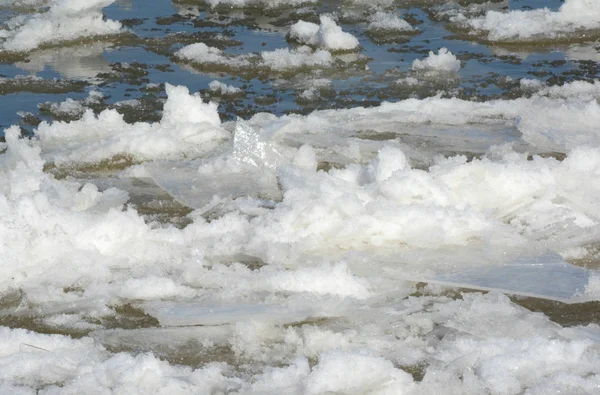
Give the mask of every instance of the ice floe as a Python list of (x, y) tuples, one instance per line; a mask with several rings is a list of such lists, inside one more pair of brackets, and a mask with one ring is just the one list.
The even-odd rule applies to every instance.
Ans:
[(457, 17), (456, 21), (462, 24), (476, 34), (481, 35), (487, 40), (494, 42), (531, 41), (538, 41), (564, 39), (570, 39), (586, 40), (587, 36), (596, 36), (600, 25), (600, 3), (594, 0), (566, 0), (556, 12), (546, 8), (527, 10), (514, 10), (507, 12), (502, 12), (490, 10), (484, 16), (475, 18)]
[(0, 37), (3, 41), (1, 45), (4, 50), (18, 52), (28, 52), (42, 45), (48, 45), (87, 37), (118, 34), (122, 32), (121, 22), (110, 20), (104, 20), (101, 10), (115, 1), (113, 0), (94, 0), (90, 1), (64, 0), (54, 0), (47, 11), (29, 16), (18, 16), (11, 19), (7, 22), (7, 29), (0, 32)]
[(446, 48), (440, 48), (437, 55), (432, 51), (430, 51), (428, 57), (422, 60), (418, 59), (413, 60), (412, 70), (423, 70), (449, 72), (458, 72), (461, 67), (460, 61)]
[(320, 25), (309, 22), (300, 21), (291, 26), (288, 36), (292, 39), (296, 40), (301, 43), (321, 48), (322, 49), (332, 51), (349, 51), (359, 48), (359, 41), (351, 34), (343, 31), (330, 16), (324, 15), (320, 15)]

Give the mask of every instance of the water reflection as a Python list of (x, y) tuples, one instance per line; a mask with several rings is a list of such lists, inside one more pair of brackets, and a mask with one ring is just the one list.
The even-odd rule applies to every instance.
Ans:
[(14, 65), (31, 73), (38, 73), (44, 71), (47, 66), (49, 66), (60, 74), (64, 78), (89, 80), (93, 84), (98, 73), (106, 73), (111, 71), (109, 63), (104, 57), (104, 51), (113, 45), (108, 42), (95, 42), (83, 45), (55, 48), (44, 50), (39, 50), (31, 53), (26, 62), (19, 62)]
[(120, 10), (125, 11), (131, 11), (133, 6), (133, 4), (132, 0), (117, 0), (115, 3), (118, 5)]
[(580, 44), (570, 46), (565, 52), (566, 58), (570, 60), (589, 60), (597, 62), (600, 62), (600, 51), (597, 49), (599, 48), (597, 44), (592, 45)]

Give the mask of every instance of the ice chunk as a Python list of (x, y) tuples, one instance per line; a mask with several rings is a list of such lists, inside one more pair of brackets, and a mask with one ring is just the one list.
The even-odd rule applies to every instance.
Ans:
[(239, 88), (231, 85), (228, 85), (216, 80), (214, 80), (209, 83), (209, 88), (211, 92), (217, 93), (225, 96), (230, 95), (236, 95), (241, 93), (243, 91)]
[(7, 22), (9, 29), (1, 34), (5, 41), (1, 44), (4, 50), (25, 52), (33, 50), (43, 44), (74, 40), (83, 37), (117, 34), (122, 32), (120, 23), (112, 20), (104, 20), (101, 9), (113, 3), (115, 0), (89, 0), (85, 1), (73, 0), (57, 0), (51, 4), (50, 9), (45, 13), (35, 14), (28, 18), (16, 17)]
[(453, 286), (498, 291), (507, 293), (560, 301), (567, 303), (575, 303), (579, 301), (579, 297), (586, 289), (590, 280), (590, 272), (583, 268), (568, 264), (559, 255), (546, 255), (530, 258), (523, 257), (502, 265), (483, 266), (476, 268), (464, 268), (448, 273), (440, 273), (425, 281), (437, 282)]
[(158, 319), (163, 327), (197, 325), (210, 326), (228, 324), (234, 324), (238, 322), (258, 322), (279, 325), (305, 321), (306, 319), (332, 315), (341, 316), (350, 312), (341, 309), (337, 311), (323, 311), (322, 306), (316, 307), (306, 305), (295, 306), (272, 304), (261, 304), (257, 305), (239, 304), (229, 305), (217, 304), (209, 305), (197, 302), (188, 303), (150, 302), (144, 305), (144, 310)]
[[(379, 357), (346, 352), (330, 352), (321, 354), (319, 362), (310, 375), (307, 382), (307, 394), (340, 393), (392, 393), (401, 394), (408, 393), (412, 387), (413, 379), (408, 373), (394, 367), (392, 362)], [(357, 375), (350, 372), (366, 371), (366, 374)]]
[(407, 22), (396, 15), (381, 11), (379, 11), (372, 15), (367, 29), (371, 30), (392, 31), (414, 31), (413, 27)]
[(271, 51), (264, 51), (257, 55), (244, 55), (234, 56), (228, 55), (216, 48), (206, 46), (204, 43), (195, 43), (182, 48), (175, 53), (175, 56), (181, 59), (189, 61), (199, 65), (216, 65), (226, 68), (232, 68), (236, 70), (240, 70), (244, 68), (252, 67), (258, 70), (265, 69), (269, 70), (284, 71), (296, 68), (307, 67), (322, 67), (330, 65), (334, 59), (329, 51), (320, 49), (315, 51), (306, 46), (293, 49), (286, 48), (282, 48)]
[(279, 70), (283, 71), (303, 67), (325, 67), (331, 65), (333, 61), (332, 55), (329, 51), (320, 49), (313, 52), (308, 46), (303, 46), (298, 48), (290, 50), (286, 48), (272, 51), (264, 51), (260, 53), (261, 61), (260, 65), (275, 70)]
[(330, 16), (325, 15), (321, 15), (320, 20), (321, 24), (317, 25), (309, 22), (300, 21), (290, 27), (289, 37), (305, 44), (318, 47), (326, 50), (337, 51), (347, 51), (356, 49), (359, 45), (358, 40), (349, 33), (343, 31)]
[(195, 208), (202, 208), (215, 197), (228, 198), (235, 198), (243, 196), (251, 196), (272, 199), (280, 199), (280, 193), (277, 183), (277, 177), (274, 171), (280, 163), (285, 160), (279, 151), (268, 141), (263, 141), (256, 131), (242, 120), (237, 120), (235, 128), (233, 143), (229, 151), (211, 160), (199, 160), (191, 163), (179, 162), (155, 162), (146, 166), (155, 182), (170, 193), (183, 204)]
[(420, 70), (428, 70), (448, 72), (458, 72), (461, 67), (461, 62), (446, 48), (440, 48), (437, 55), (432, 51), (430, 51), (428, 57), (422, 60), (418, 59), (413, 60), (412, 69), (417, 71)]

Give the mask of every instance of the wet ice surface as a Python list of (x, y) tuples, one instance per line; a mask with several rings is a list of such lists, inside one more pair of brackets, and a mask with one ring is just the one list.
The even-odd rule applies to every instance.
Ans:
[(311, 2), (259, 0), (181, 1), (0, 1), (0, 19), (7, 24), (0, 35), (2, 134), (0, 153), (0, 393), (108, 393), (367, 394), (503, 394), (596, 393), (600, 391), (598, 247), (600, 243), (600, 121), (597, 36), (600, 19), (595, 1), (387, 1)]

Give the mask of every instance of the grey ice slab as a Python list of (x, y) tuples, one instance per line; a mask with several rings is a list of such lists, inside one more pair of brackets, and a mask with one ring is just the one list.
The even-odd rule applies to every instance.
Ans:
[(195, 325), (212, 326), (233, 324), (240, 322), (254, 321), (278, 325), (305, 321), (309, 318), (344, 315), (348, 313), (348, 307), (335, 306), (334, 310), (317, 306), (302, 305), (298, 306), (289, 306), (282, 304), (210, 304), (199, 302), (180, 302), (159, 301), (145, 303), (143, 307), (146, 312), (159, 320), (160, 325), (164, 327), (187, 326)]
[(589, 270), (565, 262), (558, 254), (547, 254), (539, 257), (524, 257), (502, 264), (486, 265), (452, 270), (448, 272), (435, 274), (427, 281), (442, 283), (455, 286), (497, 291), (570, 303), (577, 302), (577, 296), (582, 294), (589, 280), (590, 274)]

